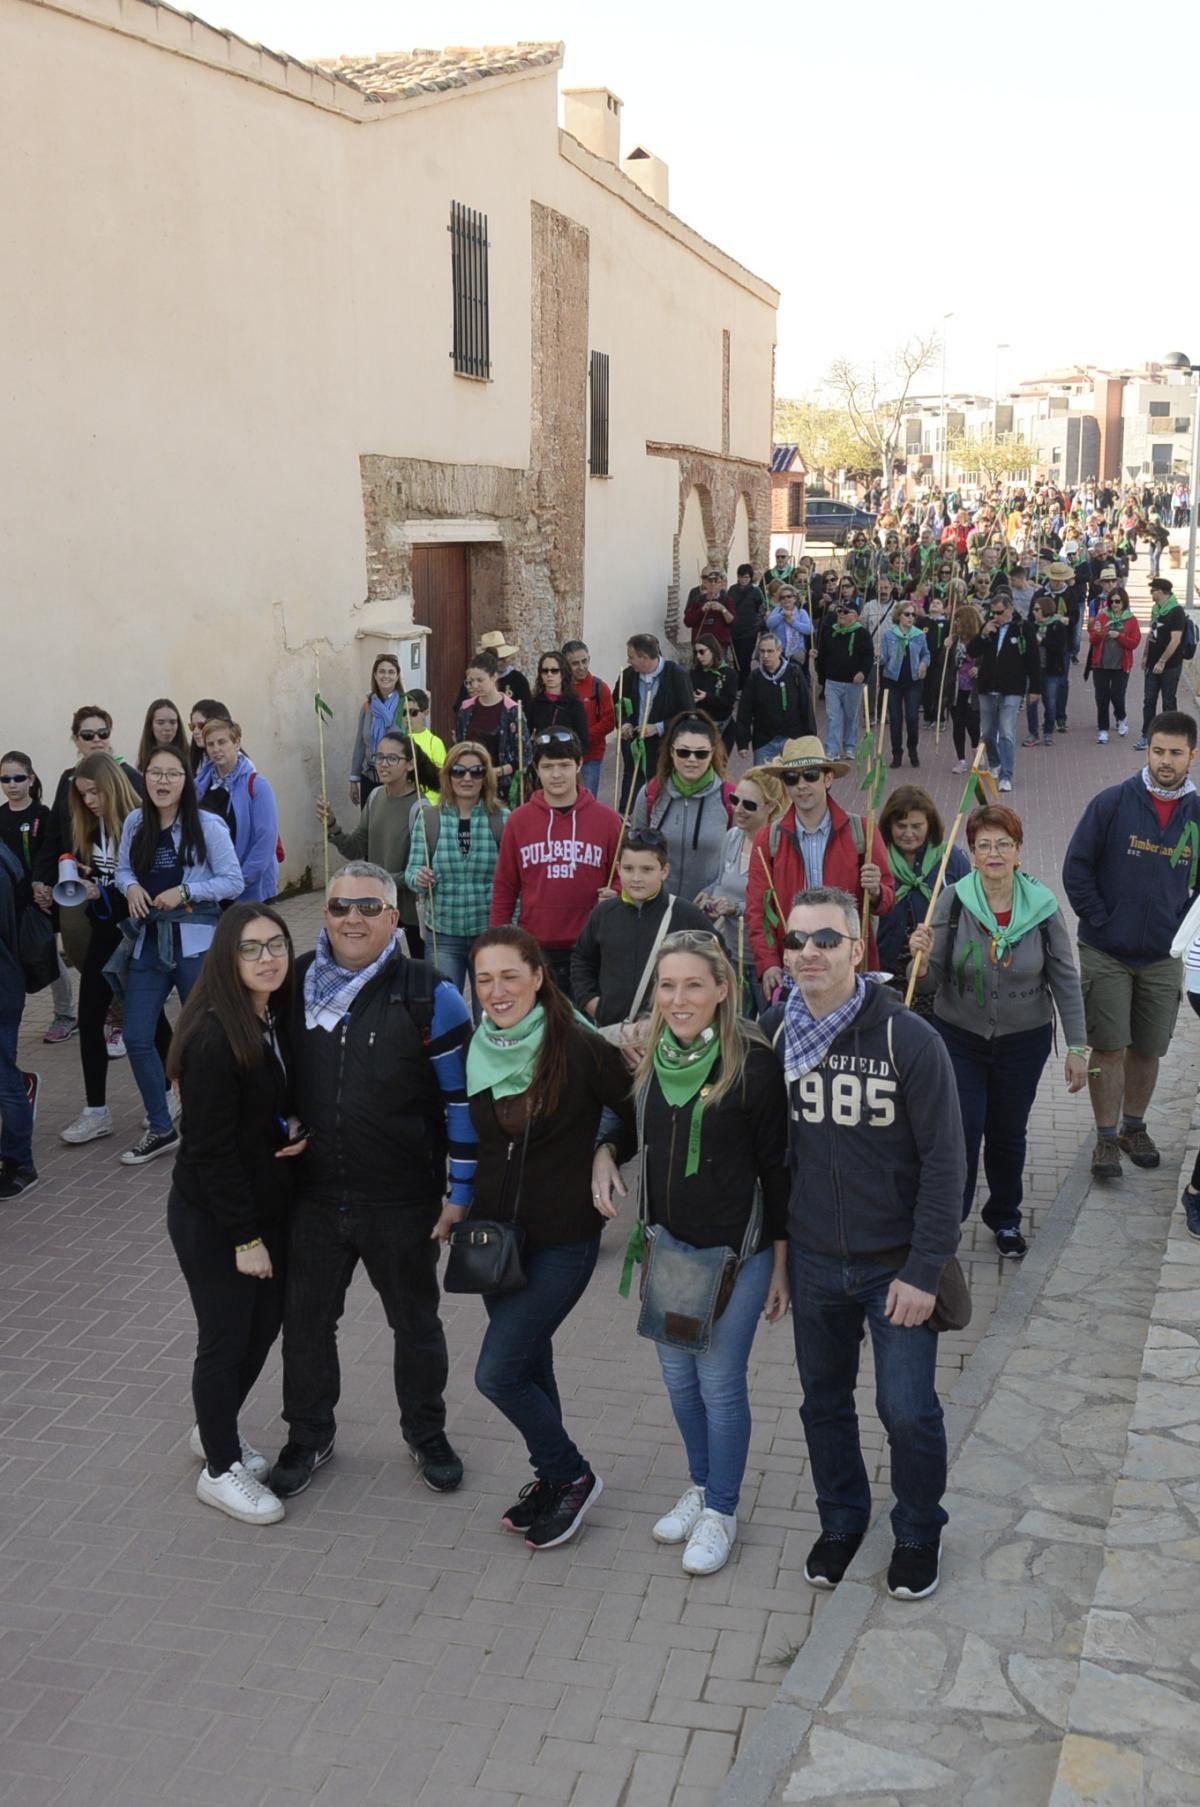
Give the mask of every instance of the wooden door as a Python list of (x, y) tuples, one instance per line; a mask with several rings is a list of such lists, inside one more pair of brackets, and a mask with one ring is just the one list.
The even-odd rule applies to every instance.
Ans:
[(427, 641), (426, 666), (431, 698), (431, 727), (449, 746), (454, 738), (454, 701), (458, 693), (471, 650), (469, 618), (468, 548), (462, 544), (414, 546), (412, 561), (412, 575), (415, 622), (432, 630)]

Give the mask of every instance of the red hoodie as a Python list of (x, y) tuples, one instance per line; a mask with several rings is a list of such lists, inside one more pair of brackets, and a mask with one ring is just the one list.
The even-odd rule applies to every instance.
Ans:
[(621, 835), (621, 817), (581, 787), (575, 803), (564, 809), (552, 809), (541, 791), (509, 815), (504, 830), (494, 877), (489, 922), (492, 927), (512, 922), (520, 903), (520, 922), (547, 950), (571, 948), (596, 903), (599, 889), (607, 884)]

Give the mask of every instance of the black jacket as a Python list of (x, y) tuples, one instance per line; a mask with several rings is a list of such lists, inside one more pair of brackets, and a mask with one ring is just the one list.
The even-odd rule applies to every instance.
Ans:
[(1041, 669), (1040, 652), (1036, 635), (1022, 622), (1014, 619), (1007, 627), (1002, 646), (997, 647), (998, 635), (982, 632), (968, 644), (967, 652), (978, 664), (976, 691), (979, 696), (990, 694), (1021, 697), (1027, 688), (1036, 695), (1040, 691)]
[(529, 730), (531, 735), (552, 727), (571, 729), (579, 740), (583, 757), (587, 757), (589, 738), (589, 725), (584, 702), (574, 695), (564, 697), (534, 696), (526, 713)]
[[(953, 1069), (942, 1036), (883, 985), (868, 983), (864, 1005), (817, 1068), (789, 1086), (791, 1192), (788, 1233), (799, 1248), (846, 1261), (896, 1257), (900, 1279), (924, 1291), (935, 1293), (944, 1265), (958, 1247), (966, 1166), (961, 1114)], [(761, 1021), (783, 1062), (782, 1005), (770, 1009)]]
[(604, 1106), (613, 1109), (621, 1120), (617, 1140), (631, 1137), (633, 1120), (629, 1076), (618, 1048), (581, 1027), (572, 1030), (565, 1092), (551, 1118), (534, 1120), (524, 1149), (522, 1099), (502, 1099), (506, 1118), (519, 1113), (522, 1123), (511, 1136), (500, 1123), (490, 1089), (473, 1095), (469, 1109), (479, 1140), (473, 1217), (509, 1220), (515, 1217), (532, 1249), (584, 1241), (599, 1234), (606, 1221), (594, 1209), (591, 1180), (593, 1149)]
[(247, 1242), (282, 1224), (291, 1200), (297, 1158), (276, 1159), (276, 1152), (287, 1142), (287, 1122), (291, 1106), (288, 1072), (292, 1070), (290, 1026), (282, 1021), (277, 1030), (284, 1067), (268, 1048), (262, 1062), (248, 1070), (236, 1067), (227, 1036), (216, 1016), (211, 1014), (186, 1047), (179, 1084), (182, 1102), (181, 1141), (173, 1173), (174, 1189), (188, 1205), (208, 1213), (234, 1244)]
[[(679, 714), (695, 706), (690, 676), (677, 663), (665, 658), (651, 705), (648, 721), (665, 727)], [(632, 666), (627, 666), (621, 674), (613, 693), (615, 707), (619, 692), (620, 706), (615, 720), (618, 731), (626, 723), (631, 724), (636, 734), (641, 722), (640, 675)], [(624, 743), (625, 757), (630, 757), (628, 743)]]
[(746, 641), (756, 637), (766, 612), (766, 603), (764, 592), (753, 582), (744, 589), (736, 584), (726, 592), (725, 601), (733, 612), (734, 618), (730, 628), (731, 636), (735, 639)]
[(702, 710), (719, 726), (725, 725), (732, 713), (737, 700), (737, 672), (728, 664), (713, 668), (705, 668), (695, 665), (689, 674), (696, 708)]
[(20, 863), (7, 847), (0, 843), (0, 1019), (11, 1022), (20, 1020), (26, 997), (26, 983), (18, 946), (18, 926), (19, 922), (18, 893), (25, 877)]
[[(599, 998), (595, 1019), (601, 1027), (626, 1020), (667, 905), (670, 880), (655, 898), (642, 904), (625, 902), (619, 897), (600, 901), (591, 912), (574, 947), (571, 959), (571, 992), (580, 1011), (593, 998)], [(677, 897), (672, 912), (670, 930), (694, 929), (712, 932), (712, 921), (696, 906)], [(643, 996), (642, 1013), (652, 1004), (652, 985)]]
[(751, 745), (759, 746), (779, 737), (792, 738), (816, 734), (816, 725), (807, 675), (797, 661), (784, 661), (784, 676), (776, 683), (760, 669), (753, 670), (747, 679), (738, 705), (737, 718), (737, 745), (743, 750)]
[(818, 642), (817, 669), (821, 682), (851, 682), (858, 673), (866, 675), (871, 668), (873, 652), (871, 635), (865, 626), (857, 624), (851, 634), (834, 634), (836, 617), (828, 614), (823, 622)]

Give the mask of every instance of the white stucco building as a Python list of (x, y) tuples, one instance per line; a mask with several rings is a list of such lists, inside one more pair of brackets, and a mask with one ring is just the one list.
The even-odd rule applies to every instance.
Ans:
[(422, 624), (435, 695), (454, 691), (472, 641), (485, 626), (509, 629), (530, 665), (537, 650), (583, 630), (601, 674), (614, 672), (629, 631), (667, 627), (710, 552), (762, 560), (767, 546), (776, 292), (667, 211), (667, 169), (644, 145), (619, 158), (620, 101), (605, 89), (565, 93), (559, 128), (560, 44), (352, 59), (317, 68), (256, 47), (152, 0), (0, 0), (0, 161), (8, 279), (0, 289), (0, 575), (7, 632), (0, 678), (0, 732), (51, 774), (67, 758), (66, 725), (75, 703), (101, 703), (115, 714), (119, 748), (131, 754), (150, 698), (223, 697), (245, 725), (247, 748), (280, 789), (290, 880), (312, 859), (314, 653), (332, 706), (331, 791), (342, 794), (356, 709), (373, 655)]

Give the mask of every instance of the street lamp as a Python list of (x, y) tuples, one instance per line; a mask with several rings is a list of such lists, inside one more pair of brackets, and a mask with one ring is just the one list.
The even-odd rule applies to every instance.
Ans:
[(948, 312), (943, 315), (943, 323), (941, 357), (941, 479), (940, 486), (944, 497), (947, 481), (947, 443), (948, 425), (946, 387), (946, 322), (954, 317), (953, 312)]
[(1197, 507), (1200, 484), (1200, 365), (1194, 364), (1183, 352), (1172, 352), (1163, 359), (1164, 368), (1179, 371), (1186, 371), (1197, 379), (1193, 395), (1192, 430), (1192, 464), (1189, 500), (1189, 526), (1186, 583), (1186, 606), (1190, 608), (1194, 603), (1197, 537)]

